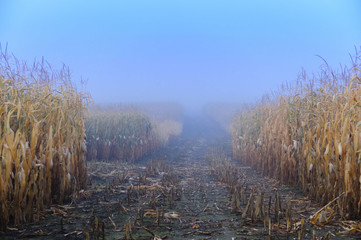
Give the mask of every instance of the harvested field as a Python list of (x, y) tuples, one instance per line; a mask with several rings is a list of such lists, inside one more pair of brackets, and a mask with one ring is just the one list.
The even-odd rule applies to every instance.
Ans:
[[(282, 185), (276, 180), (262, 177), (254, 170), (233, 161), (231, 157), (231, 143), (229, 135), (218, 128), (216, 124), (204, 119), (192, 119), (185, 122), (183, 134), (169, 146), (133, 164), (125, 163), (89, 162), (88, 167), (88, 189), (74, 194), (71, 201), (65, 205), (52, 205), (49, 209), (42, 213), (39, 221), (16, 228), (8, 228), (6, 232), (1, 234), (2, 239), (116, 239), (283, 239), (291, 238), (296, 239), (357, 239), (361, 235), (339, 234), (355, 223), (341, 220), (338, 216), (333, 216), (329, 224), (322, 226), (316, 226), (309, 221), (309, 217), (323, 207), (303, 196), (299, 188)], [(325, 218), (330, 213), (325, 212)]]
[(341, 239), (361, 239), (361, 36), (360, 1), (197, 1), (46, 1), (0, 1), (0, 239), (83, 239), (87, 240), (112, 239), (139, 240), (186, 239), (310, 239), (314, 240)]

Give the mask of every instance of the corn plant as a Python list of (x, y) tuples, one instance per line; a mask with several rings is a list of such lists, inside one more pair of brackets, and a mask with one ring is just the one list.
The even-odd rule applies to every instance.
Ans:
[(360, 78), (361, 72), (355, 60), (351, 69), (344, 69), (338, 72), (331, 71), (328, 66), (322, 70), (319, 79), (310, 79), (304, 74), (294, 88), (284, 88), (279, 95), (273, 99), (269, 99), (244, 110), (233, 119), (232, 127), (233, 145), (233, 153), (235, 158), (248, 165), (255, 167), (264, 174), (278, 178), (283, 182), (301, 186), (305, 193), (324, 204), (345, 193), (344, 197), (338, 201), (338, 210), (342, 217), (361, 217), (361, 164), (361, 82)]
[(88, 150), (88, 159), (92, 160), (96, 159), (101, 160), (114, 160), (127, 161), (131, 162), (138, 158), (155, 150), (158, 143), (156, 141), (153, 130), (153, 126), (151, 120), (145, 115), (132, 110), (130, 111), (124, 111), (106, 110), (97, 108), (99, 109), (91, 111), (86, 121), (86, 125)]
[(25, 222), (39, 219), (39, 214), (45, 207), (54, 202), (61, 202), (67, 199), (73, 192), (85, 187), (86, 179), (86, 152), (84, 126), (84, 113), (89, 97), (75, 90), (71, 83), (67, 67), (55, 72), (45, 61), (36, 62), (31, 66), (20, 62), (13, 57), (9, 56), (6, 51), (0, 54), (0, 155), (1, 159), (0, 170), (0, 227), (5, 231), (8, 224), (20, 225)]
[(106, 106), (99, 107), (90, 109), (89, 116), (86, 121), (87, 145), (88, 150), (87, 159), (92, 160), (112, 160), (132, 162), (154, 151), (168, 143), (171, 138), (180, 134), (181, 130), (181, 124), (175, 121), (169, 120), (159, 122), (152, 119), (145, 114), (133, 108), (129, 108), (117, 106)]

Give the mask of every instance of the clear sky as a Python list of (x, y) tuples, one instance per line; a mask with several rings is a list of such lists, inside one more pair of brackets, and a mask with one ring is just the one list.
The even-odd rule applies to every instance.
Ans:
[(71, 68), (74, 81), (78, 81), (81, 76), (88, 80), (87, 88), (96, 102), (180, 101), (188, 107), (195, 106), (211, 101), (250, 102), (260, 98), (263, 94), (277, 89), (284, 81), (293, 81), (303, 66), (308, 72), (316, 71), (323, 62), (315, 55), (320, 55), (328, 61), (331, 66), (349, 63), (349, 53), (354, 54), (354, 46), (361, 47), (361, 1), (355, 0), (294, 0), (281, 1), (201, 0), (101, 0), (0, 0), (0, 42), (19, 58), (31, 61), (35, 58), (39, 59), (43, 56), (56, 67), (64, 63)]

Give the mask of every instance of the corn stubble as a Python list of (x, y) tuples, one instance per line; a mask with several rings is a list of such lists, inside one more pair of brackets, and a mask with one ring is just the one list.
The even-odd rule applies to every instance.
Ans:
[(345, 69), (340, 72), (334, 72), (327, 67), (322, 70), (319, 81), (310, 80), (304, 75), (300, 77), (302, 81), (298, 81), (296, 88), (284, 88), (278, 98), (273, 100), (268, 98), (257, 105), (244, 110), (233, 119), (232, 127), (233, 145), (233, 153), (235, 158), (244, 163), (254, 167), (264, 174), (278, 178), (284, 183), (300, 185), (305, 193), (323, 204), (341, 196), (337, 201), (337, 209), (341, 217), (352, 218), (361, 216), (361, 155), (361, 82), (360, 78), (361, 72), (356, 61), (361, 59), (357, 56), (350, 71)]
[(89, 98), (85, 95), (75, 90), (70, 81), (68, 71), (65, 67), (57, 73), (44, 61), (36, 63), (30, 67), (9, 56), (6, 52), (1, 52), (0, 61), (0, 152), (1, 156), (0, 173), (0, 228), (5, 231), (9, 224), (20, 225), (25, 222), (39, 219), (39, 214), (45, 207), (54, 202), (63, 202), (72, 192), (85, 188), (86, 178), (86, 152), (84, 126), (84, 111)]

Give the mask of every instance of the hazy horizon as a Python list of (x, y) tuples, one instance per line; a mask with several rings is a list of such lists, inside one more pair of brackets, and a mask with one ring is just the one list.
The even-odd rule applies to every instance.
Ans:
[(64, 63), (70, 67), (74, 81), (87, 80), (87, 88), (96, 103), (179, 102), (189, 111), (197, 111), (207, 102), (224, 102), (239, 103), (252, 102), (261, 98), (264, 94), (278, 89), (282, 83), (294, 81), (303, 67), (308, 73), (317, 72), (323, 61), (318, 55), (327, 60), (328, 64), (333, 68), (350, 63), (349, 54), (354, 55), (354, 47), (361, 47), (361, 1), (254, 1), (250, 2), (236, 1), (101, 1), (53, 1), (47, 2), (36, 0), (32, 1), (1, 1), (0, 6), (0, 43), (21, 60), (31, 61), (35, 58), (40, 60), (43, 55), (56, 69)]

